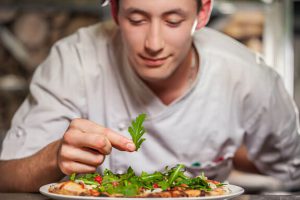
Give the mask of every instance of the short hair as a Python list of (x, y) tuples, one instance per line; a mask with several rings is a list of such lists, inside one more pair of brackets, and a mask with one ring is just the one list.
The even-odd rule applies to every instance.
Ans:
[[(201, 10), (202, 6), (202, 0), (196, 0), (197, 4), (197, 12), (199, 12)], [(117, 8), (118, 10), (119, 0), (116, 0), (117, 6)]]

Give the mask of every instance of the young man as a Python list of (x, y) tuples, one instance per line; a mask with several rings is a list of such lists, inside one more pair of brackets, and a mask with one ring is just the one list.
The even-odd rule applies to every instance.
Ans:
[[(29, 96), (15, 115), (12, 125), (4, 141), (0, 165), (1, 178), (0, 187), (2, 191), (37, 191), (41, 185), (57, 181), (64, 176), (73, 172), (84, 173), (109, 168), (116, 172), (122, 172), (131, 166), (138, 172), (161, 170), (167, 165), (172, 166), (178, 163), (185, 164), (190, 174), (197, 175), (203, 171), (211, 178), (225, 181), (231, 169), (234, 153), (241, 144), (245, 143), (249, 151), (249, 158), (255, 170), (279, 178), (289, 186), (300, 181), (300, 145), (295, 108), (279, 77), (273, 70), (258, 62), (255, 56), (246, 47), (219, 33), (209, 29), (203, 28), (208, 21), (212, 5), (210, 0), (144, 0), (118, 0), (112, 7), (118, 27), (101, 24), (86, 28), (56, 44), (47, 59), (37, 70), (31, 83)], [(132, 153), (135, 149), (126, 128), (139, 113), (147, 113), (145, 141), (139, 151)]]

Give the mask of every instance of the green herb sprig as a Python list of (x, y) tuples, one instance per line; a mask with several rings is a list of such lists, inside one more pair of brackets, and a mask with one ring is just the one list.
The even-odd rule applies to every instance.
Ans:
[(143, 126), (143, 122), (144, 122), (146, 118), (146, 114), (142, 113), (144, 114), (140, 114), (136, 119), (132, 121), (132, 123), (130, 127), (128, 127), (128, 132), (129, 132), (136, 147), (136, 150), (137, 152), (143, 142), (145, 141), (145, 138), (142, 138), (142, 137), (144, 134), (146, 132), (144, 127)]

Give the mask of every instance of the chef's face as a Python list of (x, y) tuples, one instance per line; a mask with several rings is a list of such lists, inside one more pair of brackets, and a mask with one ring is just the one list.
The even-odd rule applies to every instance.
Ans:
[(121, 32), (123, 42), (131, 65), (139, 76), (146, 82), (153, 82), (167, 79), (172, 76), (172, 75), (181, 64), (185, 62), (192, 47), (192, 32), (194, 29), (197, 22), (197, 2), (193, 0), (122, 0), (119, 3), (118, 21)]

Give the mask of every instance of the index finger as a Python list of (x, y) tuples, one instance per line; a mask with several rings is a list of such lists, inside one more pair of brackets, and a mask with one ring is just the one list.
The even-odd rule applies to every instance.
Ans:
[(124, 136), (119, 134), (108, 128), (103, 128), (102, 134), (103, 133), (105, 137), (107, 137), (110, 142), (111, 142), (112, 146), (118, 149), (119, 150), (124, 151), (131, 151), (129, 152), (135, 151), (136, 148), (134, 144), (131, 140)]
[(132, 141), (126, 137), (122, 135), (117, 133), (112, 130), (99, 125), (89, 120), (83, 119), (76, 119), (71, 122), (70, 127), (81, 130), (82, 132), (93, 133), (98, 133), (104, 135), (109, 141), (112, 145), (114, 147), (122, 151), (134, 151), (136, 147)]

